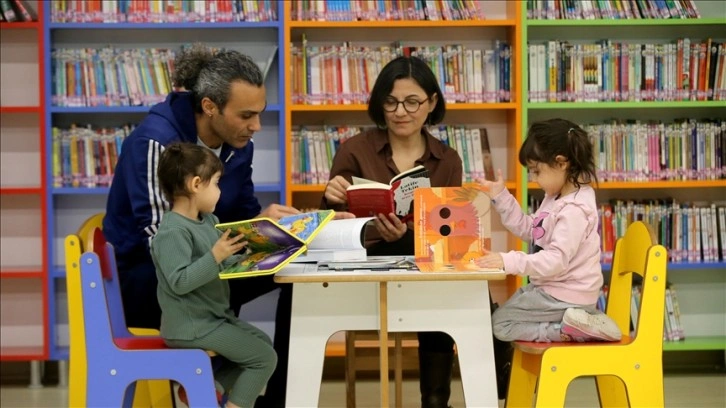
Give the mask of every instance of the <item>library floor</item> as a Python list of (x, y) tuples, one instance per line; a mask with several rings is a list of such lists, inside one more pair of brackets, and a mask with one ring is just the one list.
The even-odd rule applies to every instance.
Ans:
[[(666, 407), (696, 407), (700, 408), (713, 407), (726, 407), (726, 374), (666, 374), (665, 379), (665, 397)], [(32, 389), (21, 386), (3, 386), (0, 390), (0, 406), (4, 408), (37, 407), (67, 407), (67, 389), (50, 386), (39, 389)], [(574, 381), (569, 388), (565, 407), (598, 407), (594, 379), (582, 378)], [(324, 381), (321, 388), (320, 407), (345, 407), (345, 384), (341, 381)], [(358, 381), (356, 389), (358, 407), (377, 407), (379, 395), (378, 382), (368, 381)], [(419, 407), (418, 381), (413, 379), (404, 381), (403, 407)], [(463, 395), (460, 381), (454, 380), (452, 387), (451, 405), (456, 408), (464, 407)]]

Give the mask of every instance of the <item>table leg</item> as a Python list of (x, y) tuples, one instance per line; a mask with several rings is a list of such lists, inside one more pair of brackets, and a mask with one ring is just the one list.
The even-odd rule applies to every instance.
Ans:
[(351, 283), (295, 283), (293, 290), (292, 310), (286, 403), (286, 407), (317, 407), (319, 403), (319, 396), (326, 345), (330, 336), (339, 331), (348, 330), (378, 330), (379, 309), (376, 301), (378, 297), (378, 282), (353, 282)]
[(389, 289), (387, 306), (389, 317), (390, 330), (397, 332), (439, 331), (449, 333), (456, 343), (466, 406), (471, 407), (497, 407), (498, 403), (497, 397), (488, 285), (486, 281), (433, 281), (429, 282), (400, 282), (392, 283)]
[(388, 356), (388, 309), (387, 304), (388, 300), (387, 289), (387, 282), (379, 282), (379, 289), (380, 320), (379, 339), (380, 367), (380, 383), (381, 407), (388, 408), (389, 406), (389, 379)]

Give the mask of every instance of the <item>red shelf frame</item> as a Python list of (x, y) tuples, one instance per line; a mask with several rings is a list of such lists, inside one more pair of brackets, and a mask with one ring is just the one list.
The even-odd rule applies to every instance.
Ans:
[(46, 232), (48, 227), (47, 201), (46, 146), (46, 118), (45, 109), (46, 103), (45, 86), (45, 45), (44, 20), (46, 1), (36, 1), (36, 11), (40, 21), (32, 22), (6, 22), (0, 23), (0, 30), (23, 29), (37, 31), (37, 41), (39, 100), (38, 106), (0, 106), (0, 113), (38, 113), (38, 127), (39, 147), (41, 155), (40, 166), (40, 186), (26, 186), (0, 187), (0, 195), (39, 195), (41, 224), (40, 230), (42, 247), (40, 265), (24, 267), (8, 267), (0, 269), (0, 279), (40, 279), (42, 291), (42, 317), (43, 333), (42, 346), (24, 347), (0, 347), (0, 361), (18, 361), (47, 360), (50, 355), (50, 340), (48, 292), (49, 288), (48, 281), (49, 277), (48, 260), (48, 240)]

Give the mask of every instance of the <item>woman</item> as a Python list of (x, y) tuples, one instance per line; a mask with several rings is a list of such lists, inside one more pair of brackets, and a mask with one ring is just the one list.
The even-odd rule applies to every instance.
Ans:
[[(368, 115), (378, 128), (362, 132), (341, 145), (335, 156), (322, 204), (323, 208), (342, 210), (347, 209), (346, 190), (354, 176), (387, 184), (395, 175), (422, 164), (429, 172), (432, 187), (454, 187), (462, 185), (462, 163), (458, 153), (435, 138), (425, 129), (425, 125), (435, 125), (442, 121), (446, 112), (445, 102), (435, 76), (425, 62), (418, 58), (400, 57), (389, 62), (381, 71), (373, 87), (368, 104)], [(448, 407), (454, 354), (453, 349), (454, 341), (448, 334), (437, 332), (422, 332), (418, 334), (419, 344), (420, 384), (423, 407)], [(393, 214), (377, 214), (374, 222), (381, 239), (368, 248), (368, 255), (413, 255), (414, 249), (412, 223), (403, 223)]]

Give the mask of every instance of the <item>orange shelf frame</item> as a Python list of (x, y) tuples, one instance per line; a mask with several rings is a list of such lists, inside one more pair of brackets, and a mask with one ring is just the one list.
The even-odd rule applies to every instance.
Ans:
[[(362, 112), (367, 111), (367, 104), (352, 104), (346, 105), (338, 104), (316, 105), (296, 104), (289, 107), (292, 112), (328, 112), (351, 111), (358, 111)], [(508, 102), (506, 103), (447, 103), (446, 106), (447, 111), (489, 110), (512, 110), (517, 109), (518, 104), (514, 102)]]
[(362, 21), (297, 21), (289, 20), (289, 11), (286, 10), (285, 23), (288, 28), (322, 29), (337, 28), (437, 28), (441, 27), (452, 28), (491, 27), (513, 27), (518, 24), (518, 19), (469, 20), (443, 21), (413, 20), (400, 20)]

